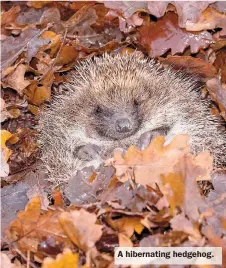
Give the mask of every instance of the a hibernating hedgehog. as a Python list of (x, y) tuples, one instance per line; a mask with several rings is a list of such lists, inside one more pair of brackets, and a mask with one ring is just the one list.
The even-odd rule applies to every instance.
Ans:
[(66, 182), (76, 174), (77, 170), (86, 166), (95, 165), (99, 162), (116, 148), (126, 148), (131, 145), (139, 145), (139, 141), (142, 134), (148, 131), (150, 140), (157, 133), (166, 135), (166, 144), (177, 134), (189, 134), (191, 150), (195, 153), (208, 149), (214, 157), (215, 166), (220, 166), (226, 164), (226, 134), (221, 122), (211, 114), (208, 102), (201, 99), (197, 89), (197, 82), (180, 72), (175, 72), (168, 68), (164, 68), (152, 60), (142, 58), (133, 53), (133, 55), (115, 56), (106, 55), (102, 57), (84, 61), (71, 72), (70, 82), (63, 85), (66, 90), (63, 94), (56, 97), (49, 108), (42, 112), (40, 122), (41, 127), (40, 140), (42, 152), (42, 159), (49, 172), (49, 179), (55, 182)]

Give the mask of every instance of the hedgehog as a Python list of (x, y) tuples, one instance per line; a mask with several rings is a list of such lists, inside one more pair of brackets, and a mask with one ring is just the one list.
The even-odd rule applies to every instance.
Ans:
[[(40, 124), (41, 128), (39, 140), (42, 154), (41, 158), (48, 171), (50, 181), (61, 183), (67, 183), (69, 179), (74, 177), (77, 171), (89, 166), (96, 167), (105, 159), (111, 155), (113, 151), (119, 149), (124, 150), (132, 145), (138, 146), (142, 149), (146, 147), (155, 135), (165, 135), (165, 144), (169, 143), (176, 134), (186, 134), (190, 136), (189, 144), (192, 152), (197, 153), (206, 150), (213, 154), (215, 167), (223, 166), (226, 162), (225, 156), (226, 150), (226, 134), (222, 123), (218, 118), (211, 114), (209, 101), (202, 99), (196, 79), (180, 71), (175, 71), (168, 67), (164, 67), (153, 59), (141, 57), (135, 53), (122, 55), (105, 55), (82, 61), (71, 71), (67, 81), (62, 85), (63, 93), (56, 96), (49, 107), (44, 109), (40, 117)], [(145, 142), (141, 143), (141, 136), (145, 137)]]

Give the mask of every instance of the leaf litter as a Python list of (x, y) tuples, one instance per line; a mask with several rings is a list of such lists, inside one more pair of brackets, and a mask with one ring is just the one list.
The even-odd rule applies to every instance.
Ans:
[(189, 151), (188, 136), (178, 136), (168, 145), (164, 147), (164, 137), (156, 137), (148, 147), (143, 136), (143, 150), (131, 146), (124, 154), (117, 152), (97, 170), (87, 169), (80, 170), (64, 189), (53, 190), (51, 185), (47, 183), (45, 171), (41, 170), (38, 162), (39, 150), (36, 142), (38, 118), (39, 113), (57, 91), (56, 87), (65, 80), (65, 72), (70, 71), (77, 62), (106, 52), (114, 54), (121, 53), (139, 53), (143, 56), (150, 56), (176, 70), (181, 69), (206, 83), (202, 90), (206, 98), (211, 98), (213, 104), (212, 111), (226, 120), (225, 51), (225, 14), (226, 8), (224, 2), (128, 2), (124, 1), (84, 2), (55, 2), (49, 1), (31, 2), (3, 2), (2, 7), (2, 34), (1, 38), (2, 54), (1, 68), (2, 80), (1, 119), (2, 123), (1, 138), (1, 164), (3, 228), (3, 243), (2, 262), (9, 267), (59, 267), (109, 267), (114, 264), (113, 255), (115, 246), (221, 246), (226, 253), (225, 236), (225, 188), (226, 172), (212, 170), (212, 158), (207, 151), (194, 156)]

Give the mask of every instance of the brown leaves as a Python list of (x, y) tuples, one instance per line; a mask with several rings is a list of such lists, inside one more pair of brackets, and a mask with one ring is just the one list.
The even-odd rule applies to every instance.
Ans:
[(184, 71), (188, 73), (195, 74), (196, 76), (196, 74), (204, 78), (210, 79), (211, 78), (216, 77), (217, 73), (217, 71), (215, 67), (209, 63), (199, 58), (195, 58), (190, 56), (168, 56), (167, 58), (162, 60), (161, 62), (168, 65), (172, 66), (174, 69)]
[(153, 57), (160, 56), (169, 50), (171, 50), (171, 54), (173, 55), (177, 53), (183, 53), (186, 48), (190, 46), (191, 52), (196, 54), (200, 48), (204, 48), (208, 47), (208, 45), (212, 43), (212, 36), (208, 32), (194, 33), (188, 32), (182, 29), (178, 25), (178, 16), (172, 12), (168, 12), (163, 18), (159, 19), (156, 23), (152, 23), (144, 25), (139, 28), (140, 35), (140, 39), (139, 41), (142, 46), (146, 49), (148, 49), (149, 54)]
[(168, 145), (164, 147), (164, 137), (159, 137), (155, 138), (149, 146), (145, 150), (141, 151), (138, 148), (131, 146), (125, 156), (122, 156), (121, 153), (115, 152), (113, 164), (116, 168), (117, 174), (123, 182), (129, 179), (134, 178), (137, 183), (144, 185), (160, 182), (161, 174), (173, 172), (173, 167), (179, 160), (182, 156), (190, 150), (187, 144), (189, 137), (185, 135), (180, 135), (175, 137), (172, 142)]
[(10, 242), (17, 241), (17, 245), (21, 250), (26, 251), (30, 251), (36, 253), (40, 252), (40, 257), (44, 253), (38, 250), (39, 245), (44, 237), (50, 236), (56, 239), (58, 242), (63, 243), (64, 247), (72, 247), (71, 242), (65, 236), (58, 219), (60, 212), (58, 209), (48, 211), (44, 214), (41, 213), (41, 202), (39, 197), (35, 197), (29, 202), (24, 211), (20, 211), (17, 216), (17, 218), (10, 225), (7, 236)]
[(186, 23), (186, 29), (189, 31), (199, 31), (217, 28), (221, 28), (226, 29), (226, 15), (219, 12), (213, 8), (209, 8), (211, 7), (208, 8), (202, 12), (202, 14), (198, 21), (195, 23)]
[[(80, 211), (76, 211), (66, 212), (62, 213), (59, 219), (63, 229), (68, 236), (73, 242), (75, 244), (81, 249), (84, 251), (86, 251), (93, 247), (94, 247), (95, 243), (99, 240), (102, 234), (102, 230), (103, 226), (96, 224), (97, 218), (95, 214), (88, 213), (83, 209), (78, 210)], [(83, 222), (83, 224), (80, 223)]]
[(6, 26), (4, 25), (11, 23), (9, 22), (13, 22), (16, 18), (21, 9), (20, 8), (19, 6), (13, 6), (9, 11), (5, 12), (2, 14), (1, 15), (1, 26)]
[[(209, 182), (212, 169), (212, 159), (207, 152), (196, 156), (189, 154), (188, 137), (179, 135), (169, 145), (165, 146), (163, 137), (157, 137), (143, 152), (132, 146), (124, 155), (117, 152), (112, 160), (112, 166), (106, 166), (97, 171), (85, 170), (78, 172), (62, 194), (59, 190), (52, 193), (54, 204), (47, 209), (48, 200), (44, 189), (49, 187), (39, 182), (40, 169), (27, 172), (38, 158), (35, 125), (43, 103), (51, 100), (51, 95), (55, 95), (58, 89), (51, 92), (52, 87), (66, 80), (64, 75), (79, 61), (107, 52), (115, 54), (142, 50), (142, 55), (161, 56), (162, 63), (169, 65), (178, 70), (182, 70), (208, 80), (207, 85), (210, 95), (219, 107), (222, 116), (226, 119), (226, 88), (219, 78), (225, 83), (225, 20), (224, 8), (218, 3), (211, 4), (202, 2), (166, 2), (104, 2), (74, 2), (31, 1), (22, 3), (6, 2), (2, 4), (2, 34), (1, 38), (2, 56), (2, 84), (4, 88), (1, 101), (3, 126), (6, 130), (1, 131), (1, 176), (9, 176), (4, 178), (8, 185), (22, 179), (21, 184), (3, 186), (5, 225), (14, 218), (18, 209), (22, 209), (30, 198), (38, 193), (39, 197), (32, 198), (24, 211), (20, 211), (8, 228), (7, 233), (9, 248), (15, 250), (25, 256), (30, 252), (30, 265), (34, 261), (41, 261), (44, 268), (78, 266), (85, 262), (84, 267), (110, 267), (113, 263), (112, 255), (116, 246), (180, 246), (186, 244), (192, 246), (221, 245), (225, 224), (223, 214), (225, 199), (224, 175), (220, 175), (213, 181), (214, 191), (210, 192), (207, 205), (197, 185), (197, 181)], [(9, 259), (4, 257), (7, 267), (14, 266)], [(74, 206), (64, 207), (67, 197)], [(45, 207), (41, 206), (41, 199), (45, 199)], [(29, 178), (30, 184), (24, 182)], [(28, 266), (23, 261), (22, 266)]]
[(9, 75), (7, 77), (4, 83), (4, 86), (10, 87), (14, 89), (21, 95), (22, 95), (24, 90), (30, 83), (30, 81), (24, 79), (24, 77), (26, 70), (26, 66), (23, 64), (19, 64), (16, 69)]
[(51, 89), (49, 87), (45, 86), (38, 86), (38, 84), (35, 80), (34, 82), (32, 82), (30, 86), (27, 88), (26, 93), (28, 101), (33, 104), (38, 105), (39, 105), (45, 101), (51, 100), (50, 99), (51, 95)]
[[(103, 187), (98, 195), (92, 188), (92, 195), (96, 195), (93, 203), (75, 206), (63, 207), (62, 194), (57, 190), (53, 195), (55, 202), (61, 207), (52, 206), (46, 211), (42, 211), (40, 198), (36, 197), (31, 200), (24, 211), (19, 212), (16, 219), (12, 221), (7, 231), (8, 241), (15, 242), (14, 246), (23, 252), (30, 251), (33, 257), (43, 260), (43, 267), (49, 268), (54, 267), (64, 267), (70, 263), (75, 266), (83, 260), (86, 253), (86, 264), (111, 264), (112, 258), (105, 254), (113, 252), (115, 246), (167, 246), (180, 246), (183, 242), (189, 245), (203, 246), (207, 244), (201, 228), (206, 232), (206, 227), (210, 227), (214, 208), (209, 209), (197, 186), (197, 179), (208, 179), (212, 168), (212, 159), (208, 153), (203, 152), (196, 156), (191, 155), (187, 144), (188, 136), (182, 135), (177, 137), (168, 145), (164, 147), (164, 137), (156, 137), (145, 151), (140, 151), (134, 147), (130, 148), (124, 157), (117, 152), (113, 160), (116, 170), (106, 173), (102, 171), (96, 173), (89, 177), (92, 184)], [(108, 173), (108, 177), (104, 187), (100, 182)], [(148, 168), (155, 166), (154, 172)], [(158, 177), (153, 184), (153, 176)], [(216, 201), (223, 198), (222, 193)], [(146, 166), (147, 175), (145, 173), (144, 166)], [(117, 177), (118, 172), (122, 177)], [(148, 186), (152, 183), (153, 187)]]

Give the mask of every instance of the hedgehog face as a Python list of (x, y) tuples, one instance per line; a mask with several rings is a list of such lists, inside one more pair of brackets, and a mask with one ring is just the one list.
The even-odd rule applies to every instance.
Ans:
[(100, 136), (109, 138), (113, 140), (118, 140), (126, 138), (134, 134), (138, 129), (141, 123), (141, 119), (139, 113), (139, 108), (136, 102), (134, 103), (129, 103), (123, 108), (122, 104), (118, 106), (116, 102), (114, 106), (108, 106), (105, 104), (97, 104), (95, 105), (90, 119), (90, 123), (95, 130)]

